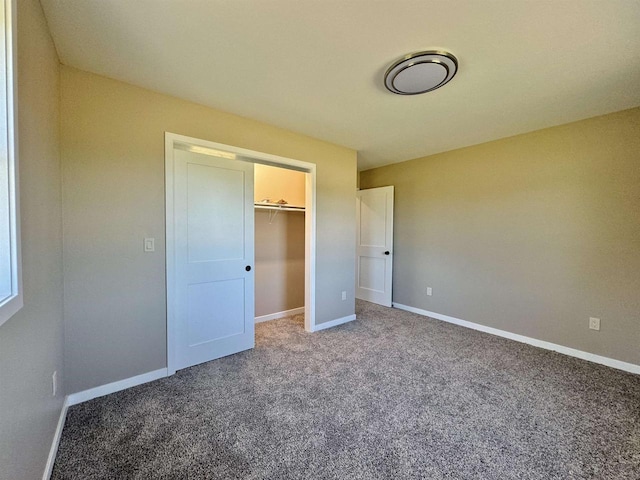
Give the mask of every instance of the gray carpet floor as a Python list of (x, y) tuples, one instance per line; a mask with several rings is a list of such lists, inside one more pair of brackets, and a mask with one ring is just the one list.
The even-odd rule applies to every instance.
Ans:
[(53, 474), (54, 479), (590, 479), (640, 479), (640, 377), (623, 372), (402, 311), (358, 301), (356, 322), (312, 334), (303, 331), (301, 315), (256, 325), (256, 349), (177, 372), (174, 376), (74, 406), (69, 410)]

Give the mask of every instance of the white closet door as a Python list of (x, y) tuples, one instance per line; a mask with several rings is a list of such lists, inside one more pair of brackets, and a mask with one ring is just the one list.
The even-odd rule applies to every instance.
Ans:
[(174, 149), (175, 295), (175, 368), (180, 369), (245, 350), (254, 347), (254, 253), (253, 164)]

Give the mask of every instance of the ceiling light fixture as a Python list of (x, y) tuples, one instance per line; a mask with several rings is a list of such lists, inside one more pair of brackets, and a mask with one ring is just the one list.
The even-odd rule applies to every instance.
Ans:
[(457, 72), (458, 64), (456, 57), (450, 53), (442, 51), (424, 51), (418, 53), (410, 54), (392, 64), (385, 73), (384, 82), (387, 89), (393, 93), (401, 95), (413, 95), (425, 93), (436, 89), (448, 83)]

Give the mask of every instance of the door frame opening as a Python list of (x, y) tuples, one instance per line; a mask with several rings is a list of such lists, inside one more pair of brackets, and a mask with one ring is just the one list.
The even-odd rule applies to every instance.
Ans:
[(175, 248), (174, 177), (174, 148), (216, 156), (226, 156), (239, 161), (262, 164), (304, 172), (306, 181), (305, 192), (305, 330), (309, 332), (315, 331), (315, 308), (316, 288), (315, 281), (316, 259), (316, 165), (312, 163), (252, 150), (172, 133), (165, 131), (165, 203), (166, 269), (167, 351), (167, 360), (168, 376), (176, 372), (175, 349), (177, 322), (174, 309), (175, 289)]

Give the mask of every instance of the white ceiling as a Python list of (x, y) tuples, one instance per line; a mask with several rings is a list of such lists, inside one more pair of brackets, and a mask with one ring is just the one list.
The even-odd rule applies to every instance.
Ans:
[[(500, 1), (456, 0), (85, 0), (41, 0), (62, 63), (356, 149), (361, 169), (397, 162), (640, 105), (640, 0), (512, 0)], [(445, 49), (456, 55), (460, 65), (458, 75), (445, 87), (422, 96), (396, 96), (383, 88), (383, 74), (389, 64), (405, 54), (426, 49)]]

